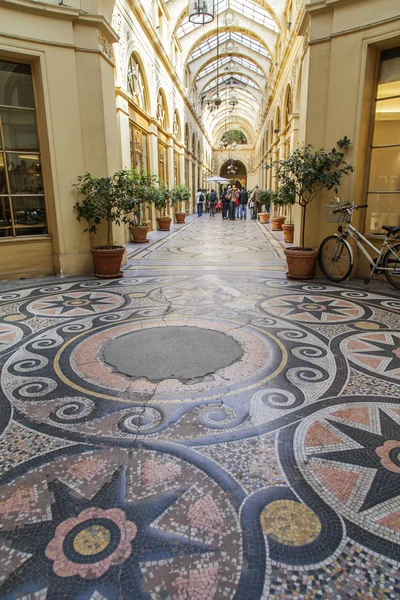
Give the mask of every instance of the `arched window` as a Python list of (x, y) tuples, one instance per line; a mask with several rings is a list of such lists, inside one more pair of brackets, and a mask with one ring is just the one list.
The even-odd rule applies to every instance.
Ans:
[(166, 101), (163, 91), (159, 90), (157, 102), (157, 113), (156, 117), (158, 122), (163, 129), (168, 129), (168, 113)]
[(176, 109), (174, 113), (173, 129), (173, 133), (175, 136), (177, 140), (181, 140), (181, 129), (179, 113)]
[(133, 52), (130, 57), (129, 61), (127, 77), (127, 83), (128, 91), (133, 97), (134, 102), (141, 108), (147, 111), (148, 107), (147, 106), (145, 82), (141, 66), (137, 58)]
[(289, 119), (293, 112), (293, 101), (291, 87), (292, 86), (288, 85), (286, 93), (285, 110), (285, 127), (288, 123)]
[(192, 139), (192, 153), (195, 154), (196, 150), (196, 138), (194, 133), (193, 132)]
[(200, 140), (197, 145), (197, 156), (199, 161), (201, 161), (202, 154), (201, 151), (201, 145)]

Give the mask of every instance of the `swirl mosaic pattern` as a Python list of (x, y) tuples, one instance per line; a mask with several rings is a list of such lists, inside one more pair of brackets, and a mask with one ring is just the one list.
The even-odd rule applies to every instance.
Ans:
[[(0, 294), (0, 599), (82, 600), (154, 599), (239, 600), (379, 598), (398, 599), (400, 591), (400, 307), (398, 297), (320, 283), (291, 282), (259, 272), (234, 273), (235, 261), (219, 273), (165, 274), (150, 271), (116, 281), (63, 281), (55, 285), (7, 290)], [(104, 360), (104, 348), (111, 341), (154, 327), (166, 335), (177, 327), (213, 331), (235, 341), (242, 351), (232, 363), (192, 379), (167, 378), (160, 381), (121, 373)], [(170, 240), (162, 253), (190, 255), (200, 245), (208, 227), (218, 245), (218, 223), (195, 224)], [(242, 245), (249, 243), (249, 254), (262, 247), (256, 223), (244, 223), (239, 233)], [(200, 350), (194, 343), (192, 361)], [(230, 223), (221, 239), (229, 238)]]

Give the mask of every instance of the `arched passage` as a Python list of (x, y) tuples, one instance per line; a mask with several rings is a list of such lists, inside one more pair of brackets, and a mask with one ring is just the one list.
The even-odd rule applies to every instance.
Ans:
[[(240, 188), (247, 185), (247, 169), (243, 162), (239, 160), (232, 159), (228, 159), (221, 165), (220, 172), (220, 176), (230, 180), (231, 184), (235, 185)], [(236, 169), (235, 173), (231, 173), (229, 169), (229, 165), (233, 165)]]

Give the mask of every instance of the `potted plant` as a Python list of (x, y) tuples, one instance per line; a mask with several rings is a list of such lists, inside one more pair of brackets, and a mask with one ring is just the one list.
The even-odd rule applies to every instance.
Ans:
[(284, 234), (284, 241), (287, 243), (293, 243), (294, 231), (294, 225), (292, 222), (292, 206), (295, 204), (296, 196), (295, 190), (292, 183), (280, 186), (277, 193), (277, 196), (282, 206), (287, 206), (289, 215), (289, 223), (282, 223), (282, 227)]
[(283, 198), (279, 194), (279, 190), (274, 194), (273, 201), (275, 213), (275, 216), (271, 218), (272, 230), (275, 231), (282, 231), (282, 227), (285, 220), (286, 220), (286, 216), (282, 214), (284, 205)]
[(152, 204), (158, 195), (158, 190), (157, 186), (158, 180), (156, 175), (149, 173), (140, 172), (135, 170), (129, 172), (128, 183), (128, 195), (131, 194), (131, 208), (133, 217), (129, 221), (130, 232), (134, 243), (148, 243), (147, 239), (148, 227), (147, 223), (143, 223), (143, 206)]
[(171, 191), (163, 184), (158, 188), (158, 192), (154, 199), (154, 204), (157, 210), (159, 210), (161, 214), (157, 219), (159, 230), (164, 231), (169, 231), (172, 219), (166, 214), (167, 208), (176, 203), (172, 199)]
[(298, 279), (311, 279), (315, 274), (315, 267), (318, 249), (305, 247), (305, 228), (308, 204), (324, 189), (333, 190), (338, 195), (338, 188), (343, 175), (347, 175), (354, 171), (354, 167), (345, 161), (343, 149), (347, 149), (351, 142), (347, 137), (338, 141), (337, 145), (341, 150), (334, 148), (330, 151), (323, 149), (315, 150), (311, 144), (302, 146), (293, 151), (286, 159), (275, 161), (274, 165), (279, 184), (283, 186), (290, 185), (296, 194), (296, 200), (303, 209), (303, 218), (301, 230), (301, 246), (285, 250), (288, 267), (287, 277)]
[(273, 200), (275, 194), (274, 190), (266, 189), (260, 191), (259, 198), (259, 202), (262, 207), (265, 207), (265, 213), (263, 208), (259, 215), (259, 222), (265, 224), (269, 222), (270, 214), (270, 205)]
[(171, 198), (173, 203), (177, 205), (181, 210), (177, 210), (175, 213), (176, 221), (178, 223), (184, 223), (186, 216), (186, 211), (185, 209), (186, 203), (190, 201), (191, 195), (191, 190), (185, 185), (179, 185), (175, 186), (171, 193)]
[(88, 226), (84, 231), (96, 233), (100, 225), (105, 221), (107, 226), (107, 244), (91, 248), (94, 265), (94, 272), (98, 277), (107, 278), (117, 277), (121, 275), (120, 269), (125, 248), (119, 245), (114, 245), (112, 239), (112, 224), (121, 225), (125, 220), (127, 213), (130, 209), (127, 200), (127, 187), (128, 169), (116, 172), (113, 176), (97, 178), (88, 173), (78, 177), (77, 183), (73, 185), (83, 197), (82, 202), (77, 202), (74, 206), (79, 222), (82, 218), (87, 221)]

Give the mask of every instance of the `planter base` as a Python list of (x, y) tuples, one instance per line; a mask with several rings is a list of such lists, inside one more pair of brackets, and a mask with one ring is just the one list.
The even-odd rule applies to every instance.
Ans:
[(282, 231), (282, 226), (286, 218), (287, 217), (275, 217), (271, 218), (272, 227), (272, 231)]
[(316, 261), (318, 253), (318, 249), (313, 249), (303, 250), (300, 248), (291, 248), (284, 251), (287, 261), (288, 271), (285, 275), (290, 279), (306, 280), (311, 279), (315, 276)]
[(158, 217), (157, 220), (160, 232), (161, 231), (169, 231), (172, 219), (169, 217)]
[(95, 273), (96, 277), (100, 278), (109, 279), (119, 278), (123, 276), (123, 272), (121, 270), (118, 274), (112, 275), (103, 275)]

